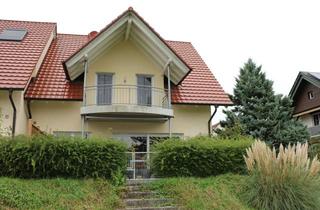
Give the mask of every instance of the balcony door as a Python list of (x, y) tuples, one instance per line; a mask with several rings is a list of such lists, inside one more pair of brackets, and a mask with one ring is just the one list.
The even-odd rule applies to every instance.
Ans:
[(100, 105), (107, 105), (112, 103), (112, 74), (104, 73), (101, 73), (97, 74), (97, 104)]
[(137, 97), (138, 105), (147, 106), (151, 106), (152, 104), (152, 77), (150, 76), (142, 75), (138, 75), (137, 78)]

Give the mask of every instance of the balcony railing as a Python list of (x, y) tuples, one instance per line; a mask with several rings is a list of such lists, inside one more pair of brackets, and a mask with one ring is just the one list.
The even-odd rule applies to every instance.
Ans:
[(85, 100), (85, 106), (97, 106), (120, 105), (130, 105), (152, 107), (169, 108), (168, 97), (168, 91), (165, 89), (158, 88), (147, 86), (122, 85), (100, 85), (98, 86), (89, 86), (85, 88), (86, 99)]
[(307, 128), (309, 129), (309, 132), (311, 136), (320, 135), (320, 126), (315, 126)]

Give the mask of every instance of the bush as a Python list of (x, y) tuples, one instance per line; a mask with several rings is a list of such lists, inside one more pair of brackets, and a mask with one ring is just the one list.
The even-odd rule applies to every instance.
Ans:
[(299, 143), (294, 146), (289, 146), (286, 150), (281, 144), (278, 154), (275, 149), (271, 150), (266, 144), (260, 141), (256, 141), (251, 148), (247, 150), (247, 155), (245, 158), (246, 163), (250, 176), (247, 183), (247, 188), (245, 192), (245, 198), (249, 204), (258, 209), (281, 210), (320, 209), (320, 178), (319, 180), (320, 163), (316, 157), (311, 161), (308, 157), (308, 145)]
[(14, 139), (0, 139), (0, 176), (6, 176), (26, 178), (70, 177), (94, 177), (111, 178), (112, 174), (120, 170), (124, 172), (126, 164), (126, 155), (125, 157), (126, 146), (119, 142), (111, 140), (93, 139), (84, 140), (79, 138), (43, 136), (38, 136), (30, 138), (21, 136)]
[(178, 176), (194, 176), (203, 177), (231, 172), (236, 173), (241, 173), (245, 171), (245, 163), (243, 157), (246, 149), (251, 145), (252, 141), (250, 138), (244, 138), (240, 140), (222, 140), (205, 137), (198, 137), (188, 140), (168, 140), (162, 143), (156, 144), (153, 149), (154, 153), (152, 160), (152, 169), (155, 174), (159, 176), (165, 176), (169, 177)]

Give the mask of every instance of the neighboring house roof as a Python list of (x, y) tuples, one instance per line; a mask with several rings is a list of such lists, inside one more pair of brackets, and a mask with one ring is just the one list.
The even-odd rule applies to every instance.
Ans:
[(0, 33), (4, 30), (11, 29), (26, 29), (27, 33), (22, 41), (0, 41), (0, 89), (24, 89), (27, 85), (33, 71), (36, 67), (45, 48), (52, 34), (56, 29), (56, 23), (38, 22), (19, 21), (7, 20), (0, 20)]
[(314, 85), (320, 88), (320, 73), (316, 72), (299, 72), (299, 73), (289, 93), (289, 97), (292, 99), (293, 99), (303, 79)]

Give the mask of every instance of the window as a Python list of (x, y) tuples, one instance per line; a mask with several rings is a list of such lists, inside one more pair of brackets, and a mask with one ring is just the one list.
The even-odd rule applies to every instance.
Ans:
[[(53, 135), (58, 137), (62, 136), (71, 137), (80, 137), (82, 136), (82, 132), (80, 131), (53, 131)], [(87, 138), (89, 137), (91, 133), (89, 132), (85, 132), (85, 137)]]
[(100, 73), (98, 74), (97, 75), (97, 104), (100, 105), (107, 105), (112, 103), (112, 79), (113, 75), (109, 73)]
[(137, 78), (137, 87), (138, 85), (137, 92), (137, 97), (138, 105), (149, 106), (151, 106), (152, 102), (152, 77), (150, 76), (142, 75), (138, 75)]
[(318, 114), (314, 114), (313, 117), (314, 122), (314, 126), (318, 126), (319, 124), (320, 117), (320, 113), (316, 113)]
[(308, 94), (308, 99), (311, 100), (315, 97), (314, 96), (313, 91), (309, 91)]
[(3, 30), (0, 34), (0, 40), (5, 41), (22, 41), (26, 34), (27, 34), (27, 30), (25, 29), (7, 29)]

